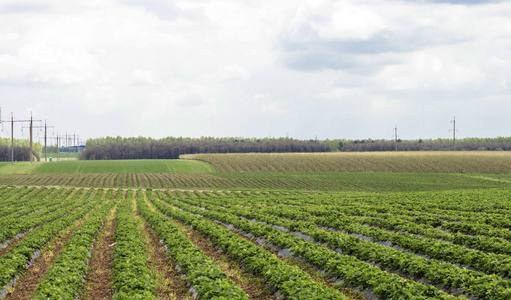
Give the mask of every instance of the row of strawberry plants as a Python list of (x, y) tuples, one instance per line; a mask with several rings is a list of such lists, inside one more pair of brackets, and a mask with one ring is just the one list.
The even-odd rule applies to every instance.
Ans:
[[(338, 194), (330, 199), (322, 199), (325, 205), (323, 210), (343, 212), (347, 214), (379, 217), (386, 214), (398, 215), (409, 219), (420, 224), (431, 221), (430, 225), (435, 226), (439, 226), (445, 223), (460, 222), (483, 223), (491, 226), (495, 228), (511, 228), (511, 219), (506, 209), (509, 196), (509, 192), (497, 190), (485, 191), (474, 190), (472, 191), (435, 193), (407, 194), (393, 194), (392, 197), (384, 196), (370, 196), (362, 197), (361, 201), (340, 201)], [(432, 204), (433, 200), (436, 203), (448, 202), (449, 203), (456, 203), (456, 209), (444, 209), (436, 207)], [(474, 207), (469, 210), (462, 210), (466, 207), (471, 205)], [(490, 202), (486, 205), (486, 209), (484, 203)]]
[(13, 248), (6, 254), (0, 258), (0, 288), (4, 289), (19, 273), (26, 269), (30, 262), (34, 253), (39, 250), (53, 238), (63, 229), (84, 216), (96, 207), (102, 201), (100, 193), (97, 193), (93, 200), (85, 198), (79, 201), (79, 208), (66, 216), (55, 220), (46, 224), (38, 229), (27, 234), (24, 239)]
[[(199, 299), (229, 298), (232, 299), (249, 299), (247, 294), (242, 290), (212, 261), (197, 247), (195, 246), (179, 228), (171, 224), (170, 220), (160, 213), (154, 212), (149, 208), (140, 192), (137, 198), (137, 206), (139, 212), (155, 230), (166, 248), (170, 257), (174, 260), (181, 271), (185, 276), (187, 281), (193, 288), (196, 292)], [(148, 194), (152, 194), (149, 189)]]
[(24, 204), (29, 201), (31, 197), (31, 193), (37, 192), (37, 189), (33, 187), (31, 188), (24, 187), (22, 188), (13, 188), (9, 195), (5, 195), (1, 200), (3, 205), (2, 209), (0, 211), (0, 216), (2, 217), (7, 216), (13, 213), (24, 210)]
[[(283, 249), (288, 249), (297, 257), (324, 271), (333, 278), (340, 279), (350, 286), (370, 290), (381, 299), (425, 299), (429, 297), (436, 297), (440, 299), (456, 299), (456, 297), (447, 294), (431, 286), (426, 286), (384, 271), (356, 258), (338, 253), (329, 249), (325, 246), (316, 244), (290, 234), (275, 229), (271, 226), (253, 222), (228, 214), (199, 209), (183, 203), (166, 199), (174, 206), (189, 212), (186, 214), (199, 220), (194, 214), (199, 214), (210, 219), (233, 225), (237, 229), (261, 238), (265, 239), (276, 247)], [(159, 201), (154, 202), (173, 214), (181, 215), (185, 214), (177, 211)]]
[[(511, 231), (507, 229), (495, 228), (490, 225), (470, 222), (444, 222), (437, 218), (426, 218), (422, 216), (413, 217), (401, 216), (395, 215), (399, 212), (394, 212), (394, 214), (371, 213), (372, 208), (368, 208), (364, 209), (359, 206), (350, 209), (343, 205), (342, 212), (331, 207), (325, 208), (320, 208), (307, 206), (291, 207), (287, 205), (276, 205), (267, 209), (281, 213), (286, 212), (285, 217), (302, 220), (313, 221), (314, 216), (340, 218), (350, 222), (365, 224), (395, 231), (404, 231), (415, 234), (419, 234), (426, 237), (445, 240), (457, 244), (484, 251), (502, 254), (511, 254), (511, 243), (498, 237), (511, 238)], [(484, 234), (480, 236), (473, 236), (469, 234)], [(274, 202), (279, 203), (277, 196)], [(442, 229), (434, 227), (442, 225)], [(462, 231), (468, 234), (459, 233), (458, 231)], [(447, 228), (449, 231), (442, 230)]]
[(114, 279), (113, 288), (115, 289), (114, 300), (129, 299), (156, 299), (155, 292), (156, 290), (153, 276), (149, 268), (148, 259), (144, 244), (138, 233), (135, 216), (133, 212), (133, 200), (134, 194), (133, 190), (128, 190), (126, 194), (126, 198), (120, 203), (117, 214), (117, 225), (114, 235), (115, 246), (113, 258), (114, 262)]
[[(265, 211), (273, 213), (283, 217), (299, 220), (303, 220), (315, 222), (325, 218), (341, 220), (349, 224), (356, 223), (362, 225), (366, 225), (388, 230), (399, 232), (407, 232), (412, 234), (419, 235), (429, 238), (445, 240), (455, 244), (492, 253), (511, 255), (511, 242), (505, 240), (497, 237), (479, 236), (475, 236), (458, 233), (452, 233), (432, 226), (428, 224), (417, 224), (392, 215), (391, 217), (387, 215), (380, 217), (350, 216), (343, 213), (339, 213), (327, 212), (320, 216), (314, 216), (308, 213), (307, 209), (302, 207), (298, 208), (286, 206), (277, 206), (279, 207), (264, 208)], [(462, 227), (464, 223), (460, 223), (458, 227)]]
[(44, 188), (40, 188), (39, 191), (44, 191), (44, 193), (40, 193), (20, 203), (13, 207), (11, 213), (4, 215), (0, 221), (0, 227), (2, 227), (6, 224), (12, 223), (13, 221), (38, 211), (43, 207), (47, 207), (50, 205), (56, 205), (57, 203), (51, 199), (45, 199), (46, 196), (51, 193), (56, 189), (51, 187), (50, 189)]
[(346, 216), (341, 216), (348, 222), (358, 223), (363, 225), (367, 225), (398, 232), (406, 232), (430, 238), (440, 239), (471, 248), (494, 253), (511, 255), (511, 242), (498, 237), (491, 237), (483, 235), (469, 235), (458, 232), (454, 233), (441, 230), (447, 227), (454, 228), (458, 228), (469, 225), (464, 223), (456, 224), (452, 227), (443, 222), (442, 229), (426, 224), (418, 224), (401, 220), (398, 218), (391, 217), (383, 218), (359, 217)]
[(168, 216), (177, 219), (186, 224), (190, 225), (196, 230), (209, 238), (219, 246), (228, 256), (239, 261), (245, 269), (261, 277), (266, 284), (272, 288), (275, 289), (287, 299), (348, 299), (338, 291), (327, 287), (314, 281), (309, 275), (298, 268), (288, 265), (263, 249), (241, 238), (234, 233), (219, 225), (206, 220), (193, 214), (174, 209), (161, 201), (156, 199), (149, 193), (148, 195), (151, 202), (162, 212)]
[(97, 233), (102, 226), (107, 214), (115, 205), (117, 201), (109, 200), (113, 191), (108, 191), (105, 197), (107, 200), (99, 209), (73, 233), (62, 252), (37, 288), (33, 299), (74, 299), (79, 295), (88, 267), (90, 252)]
[[(392, 197), (383, 195), (364, 195), (360, 196), (331, 194), (316, 196), (310, 195), (296, 199), (279, 198), (271, 199), (272, 205), (280, 204), (304, 207), (311, 205), (321, 214), (325, 212), (341, 212), (346, 214), (379, 217), (386, 214), (399, 215), (421, 224), (428, 219), (432, 221), (431, 225), (438, 226), (445, 220), (456, 221), (466, 221), (491, 225), (497, 228), (511, 228), (511, 218), (502, 208), (509, 206), (505, 203), (509, 197), (509, 191), (482, 191), (476, 190), (472, 191), (436, 193), (401, 193), (393, 194)], [(450, 209), (443, 209), (431, 203), (441, 203), (444, 202), (458, 203)], [(471, 205), (474, 207), (464, 212), (463, 207)], [(490, 202), (486, 205), (487, 209), (483, 209), (481, 203)], [(479, 201), (465, 199), (474, 197)]]
[[(325, 243), (332, 249), (340, 249), (344, 253), (355, 256), (359, 259), (377, 263), (383, 267), (398, 271), (416, 279), (424, 279), (428, 282), (447, 289), (462, 289), (465, 293), (477, 296), (480, 299), (509, 299), (511, 295), (511, 283), (495, 275), (487, 275), (481, 272), (477, 272), (459, 268), (451, 264), (434, 260), (430, 260), (407, 252), (398, 251), (392, 248), (365, 241), (356, 237), (339, 232), (329, 232), (316, 227), (312, 222), (296, 222), (276, 217), (270, 213), (254, 210), (242, 209), (238, 207), (231, 209), (220, 208), (210, 203), (215, 201), (210, 201), (204, 208), (220, 212), (224, 211), (228, 213), (274, 225), (278, 225), (292, 231), (296, 231), (314, 238), (316, 242)], [(181, 199), (181, 201), (194, 204), (190, 199)]]
[[(497, 274), (506, 277), (511, 277), (511, 256), (502, 254), (488, 253), (478, 250), (472, 249), (431, 238), (427, 238), (404, 232), (390, 232), (374, 227), (370, 227), (355, 223), (347, 217), (341, 214), (331, 213), (325, 213), (327, 217), (320, 216), (314, 217), (307, 216), (308, 214), (307, 210), (302, 207), (298, 208), (288, 207), (285, 209), (279, 206), (279, 209), (271, 209), (272, 213), (282, 217), (293, 219), (308, 219), (318, 225), (344, 231), (353, 234), (360, 234), (369, 237), (374, 241), (383, 242), (390, 242), (393, 244), (412, 251), (418, 254), (427, 255), (432, 258), (438, 259), (453, 263), (459, 263), (489, 274)], [(465, 239), (459, 238), (461, 242), (469, 240), (465, 235)], [(480, 247), (485, 248), (483, 241)], [(487, 246), (488, 249), (493, 246)], [(505, 245), (502, 249), (506, 249)]]
[(38, 226), (60, 217), (64, 215), (76, 207), (76, 202), (79, 196), (79, 192), (76, 192), (75, 197), (71, 197), (62, 201), (64, 202), (59, 202), (52, 199), (54, 201), (45, 205), (38, 211), (22, 218), (9, 218), (0, 230), (0, 244), (16, 236), (17, 234), (25, 232)]
[(360, 234), (368, 237), (375, 241), (386, 241), (419, 254), (426, 255), (432, 258), (465, 265), (486, 273), (493, 274), (498, 274), (505, 277), (511, 277), (511, 256), (502, 254), (488, 253), (478, 250), (472, 249), (431, 238), (423, 237), (408, 233), (387, 231), (374, 227), (370, 227), (355, 223), (351, 223), (341, 218), (331, 217), (325, 218), (319, 217), (314, 219), (315, 224), (344, 231), (353, 234)]

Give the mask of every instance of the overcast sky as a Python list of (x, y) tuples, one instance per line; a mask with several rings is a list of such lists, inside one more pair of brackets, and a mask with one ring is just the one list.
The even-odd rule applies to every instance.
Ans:
[[(403, 139), (450, 137), (451, 120), (455, 117), (458, 137), (484, 137), (511, 136), (511, 1), (457, 0), (444, 1), (340, 0), (291, 1), (287, 0), (198, 0), (181, 1), (159, 0), (46, 0), (42, 1), (0, 0), (0, 102), (3, 120), (9, 120), (12, 111), (15, 119), (28, 119), (32, 110), (36, 119), (46, 119), (60, 133), (77, 133), (82, 138), (108, 136), (209, 136), (276, 137), (287, 136), (301, 139), (350, 138), (393, 138), (393, 128), (397, 125), (399, 137)], [(2, 137), (10, 136), (10, 124), (3, 123)], [(19, 123), (13, 132), (22, 137)]]

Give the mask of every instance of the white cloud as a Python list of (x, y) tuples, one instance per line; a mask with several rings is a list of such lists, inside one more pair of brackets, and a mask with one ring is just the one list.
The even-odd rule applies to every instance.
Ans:
[(136, 85), (150, 85), (154, 83), (153, 75), (152, 72), (145, 70), (141, 70), (140, 69), (133, 71), (131, 74), (131, 84)]
[[(40, 116), (69, 130), (82, 131), (83, 136), (95, 136), (110, 135), (193, 136), (209, 135), (278, 136), (289, 131), (297, 138), (326, 137), (386, 137), (386, 125), (390, 130), (395, 123), (436, 124), (452, 118), (453, 110), (462, 111), (466, 118), (489, 112), (507, 121), (511, 59), (510, 1), (495, 1), (482, 5), (465, 5), (459, 1), (343, 0), (259, 1), (203, 0), (186, 1), (140, 0), (69, 1), (50, 0), (39, 6), (39, 1), (0, 1), (0, 100), (3, 110), (21, 114), (29, 107), (35, 109)], [(492, 134), (508, 135), (507, 130)], [(353, 129), (355, 123), (364, 125)]]
[(232, 66), (227, 66), (223, 68), (220, 72), (221, 76), (220, 74), (221, 79), (225, 81), (229, 80), (233, 80), (240, 79), (245, 80), (250, 78), (250, 72), (245, 68), (241, 66), (237, 65), (230, 65)]
[(60, 48), (41, 43), (30, 43), (19, 48), (16, 54), (6, 54), (0, 55), (0, 81), (11, 84), (53, 84), (60, 85), (72, 84), (82, 82), (93, 77), (98, 66), (94, 57), (83, 49), (77, 48)]

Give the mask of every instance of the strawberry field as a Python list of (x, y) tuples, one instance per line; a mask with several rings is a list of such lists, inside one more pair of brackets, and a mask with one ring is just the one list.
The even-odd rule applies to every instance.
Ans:
[(482, 189), (394, 193), (359, 193), (283, 190), (210, 191), (162, 189), (135, 189), (60, 187), (6, 187), (0, 189), (0, 297), (7, 299), (164, 299), (455, 299), (511, 299), (511, 236), (510, 191), (506, 189)]

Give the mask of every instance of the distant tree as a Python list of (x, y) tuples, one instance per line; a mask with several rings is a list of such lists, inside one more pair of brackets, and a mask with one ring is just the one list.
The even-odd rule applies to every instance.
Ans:
[(339, 151), (343, 151), (343, 148), (344, 144), (341, 140), (338, 144), (337, 150), (338, 149)]

